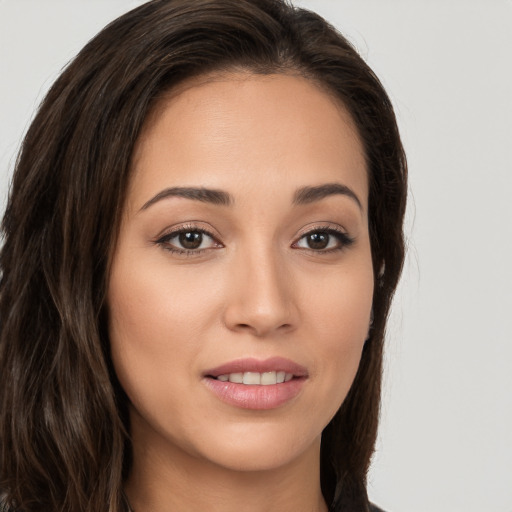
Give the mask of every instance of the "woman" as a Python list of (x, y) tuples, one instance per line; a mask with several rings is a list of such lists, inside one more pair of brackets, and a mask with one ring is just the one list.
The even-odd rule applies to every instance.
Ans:
[(406, 164), (391, 104), (379, 81), (343, 37), (317, 15), (276, 0), (154, 0), (115, 20), (85, 47), (51, 88), (26, 136), (18, 159), (3, 225), (0, 364), (1, 384), (1, 487), (8, 510), (38, 511), (211, 510), (373, 510), (366, 493), (366, 476), (377, 432), (384, 330), (390, 302), (400, 274), (404, 250), (402, 229), (406, 192)]

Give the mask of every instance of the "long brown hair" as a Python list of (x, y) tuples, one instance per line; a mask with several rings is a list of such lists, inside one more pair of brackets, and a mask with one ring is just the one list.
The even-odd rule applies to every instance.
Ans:
[(105, 298), (109, 272), (109, 261), (116, 238), (130, 171), (132, 150), (149, 111), (161, 95), (185, 79), (215, 71), (239, 69), (262, 74), (294, 72), (311, 79), (342, 101), (352, 116), (364, 145), (369, 176), (369, 223), (375, 282), (373, 307), (374, 321), (351, 392), (321, 436), (321, 481), (323, 494), (331, 510), (367, 510), (366, 476), (377, 433), (379, 411), (384, 331), (390, 303), (403, 265), (404, 247), (402, 228), (406, 197), (406, 162), (390, 100), (376, 76), (342, 35), (315, 13), (294, 7), (282, 0), (153, 0), (115, 20), (86, 45), (50, 89), (27, 133), (17, 161), (2, 227), (4, 241), (0, 256), (0, 484), (6, 505), (24, 511), (126, 511), (122, 490), (123, 479), (130, 468), (129, 426), (126, 421), (126, 398), (118, 383), (110, 361)]

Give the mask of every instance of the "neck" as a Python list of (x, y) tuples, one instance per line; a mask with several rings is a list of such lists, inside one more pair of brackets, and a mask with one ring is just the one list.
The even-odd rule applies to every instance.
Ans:
[(300, 459), (289, 462), (279, 467), (255, 471), (241, 471), (221, 466), (196, 456), (192, 456), (174, 445), (156, 441), (157, 435), (151, 441), (146, 434), (143, 443), (138, 442), (136, 434), (132, 430), (133, 450), (133, 462), (131, 471), (125, 487), (129, 501), (134, 512), (168, 512), (176, 510), (187, 512), (206, 510), (213, 512), (278, 512), (327, 512), (327, 508), (321, 492), (319, 459), (320, 439)]

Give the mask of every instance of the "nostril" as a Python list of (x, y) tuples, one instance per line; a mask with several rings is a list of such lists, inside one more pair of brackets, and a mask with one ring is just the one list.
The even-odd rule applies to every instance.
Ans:
[[(269, 331), (270, 329), (263, 327), (258, 328), (258, 326), (245, 323), (236, 323), (236, 328), (242, 331), (249, 331), (253, 332), (257, 335), (263, 335)], [(273, 331), (280, 331), (278, 332), (288, 331), (292, 329), (292, 324), (288, 323), (284, 323), (276, 327)]]

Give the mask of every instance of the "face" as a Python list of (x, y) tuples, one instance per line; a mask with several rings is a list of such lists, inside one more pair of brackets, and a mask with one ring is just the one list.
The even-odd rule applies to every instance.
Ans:
[(318, 456), (321, 432), (345, 399), (354, 378), (368, 330), (373, 290), (373, 276), (367, 217), (368, 184), (363, 151), (351, 118), (339, 103), (313, 83), (301, 77), (282, 75), (261, 76), (234, 74), (193, 81), (170, 94), (150, 116), (134, 153), (134, 167), (114, 256), (108, 291), (109, 323), (112, 358), (120, 382), (129, 397), (132, 440), (155, 452), (235, 470), (265, 470)]

